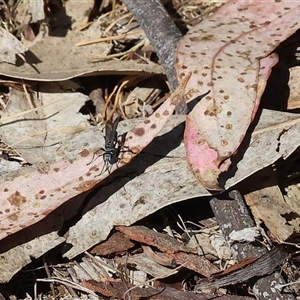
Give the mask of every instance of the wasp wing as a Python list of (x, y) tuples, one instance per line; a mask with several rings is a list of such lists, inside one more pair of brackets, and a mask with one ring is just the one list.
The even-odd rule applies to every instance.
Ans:
[(105, 126), (105, 148), (106, 150), (115, 148), (115, 146), (117, 142), (117, 128), (120, 118), (120, 116), (113, 121), (108, 120)]

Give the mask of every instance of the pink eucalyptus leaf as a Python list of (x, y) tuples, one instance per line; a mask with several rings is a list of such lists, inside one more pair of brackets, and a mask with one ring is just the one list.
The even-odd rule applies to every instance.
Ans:
[(103, 160), (95, 162), (93, 165), (86, 165), (92, 160), (92, 153), (86, 150), (80, 153), (78, 159), (74, 160), (64, 160), (48, 165), (45, 170), (41, 169), (35, 170), (31, 167), (22, 171), (22, 175), (16, 176), (9, 180), (2, 181), (0, 184), (1, 198), (0, 238), (0, 240), (18, 231), (39, 221), (45, 217), (52, 211), (73, 197), (85, 191), (89, 190), (110, 174), (106, 173), (97, 177), (103, 165)]
[(197, 179), (209, 190), (220, 190), (218, 179), (220, 174), (228, 169), (231, 163), (229, 158), (235, 153), (243, 140), (246, 132), (257, 111), (263, 91), (272, 68), (278, 60), (275, 54), (260, 61), (264, 57), (268, 56), (280, 43), (295, 32), (299, 27), (298, 19), (300, 8), (299, 2), (283, 1), (279, 2), (271, 1), (267, 5), (263, 2), (252, 0), (232, 0), (219, 9), (216, 13), (190, 30), (179, 43), (177, 51), (177, 71), (179, 79), (184, 77), (189, 71), (193, 74), (186, 88), (189, 100), (207, 92), (212, 91), (197, 104), (187, 118), (185, 134), (185, 144), (188, 162)]

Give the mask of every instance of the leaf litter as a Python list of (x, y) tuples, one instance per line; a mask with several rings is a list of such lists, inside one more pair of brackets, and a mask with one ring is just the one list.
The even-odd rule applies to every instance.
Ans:
[[(238, 285), (255, 274), (260, 261), (266, 262), (277, 253), (279, 258), (260, 274), (264, 276), (282, 262), (285, 252), (282, 247), (271, 250), (267, 244), (287, 242), (298, 230), (297, 185), (291, 180), (286, 184), (288, 193), (284, 198), (282, 194), (284, 186), (275, 180), (271, 182), (264, 179), (274, 172), (275, 166), (266, 168), (280, 159), (288, 160), (293, 151), (297, 162), (299, 122), (297, 114), (264, 109), (256, 115), (259, 101), (272, 67), (278, 60), (277, 55), (266, 56), (282, 41), (297, 29), (297, 23), (290, 24), (295, 12), (285, 8), (284, 13), (279, 13), (281, 7), (273, 4), (266, 8), (239, 1), (230, 1), (212, 16), (202, 14), (204, 21), (194, 27), (185, 24), (192, 29), (181, 42), (187, 44), (185, 39), (198, 28), (207, 28), (211, 38), (190, 40), (182, 53), (188, 57), (193, 45), (204, 47), (214, 58), (211, 92), (188, 114), (184, 139), (186, 150), (191, 137), (198, 142), (202, 130), (206, 131), (203, 135), (212, 145), (213, 152), (220, 152), (209, 161), (208, 167), (218, 171), (211, 177), (204, 177), (204, 186), (199, 184), (202, 174), (194, 176), (189, 170), (206, 158), (206, 152), (196, 152), (192, 166), (188, 150), (186, 163), (182, 138), (185, 116), (171, 116), (177, 104), (182, 98), (191, 99), (208, 91), (201, 90), (209, 72), (202, 58), (192, 57), (202, 68), (199, 74), (183, 68), (186, 76), (179, 72), (180, 86), (159, 108), (159, 93), (154, 97), (158, 102), (151, 105), (149, 110), (135, 102), (133, 110), (125, 110), (123, 105), (134, 86), (151, 76), (164, 73), (160, 66), (150, 61), (146, 53), (146, 42), (124, 51), (118, 57), (124, 56), (130, 61), (110, 60), (107, 55), (113, 46), (102, 44), (114, 39), (100, 41), (106, 61), (84, 67), (94, 51), (98, 51), (95, 40), (83, 51), (73, 48), (75, 44), (94, 37), (96, 30), (107, 34), (109, 30), (100, 31), (103, 26), (112, 30), (114, 26), (107, 26), (107, 15), (78, 35), (73, 29), (63, 36), (65, 43), (56, 58), (44, 48), (55, 49), (57, 41), (46, 33), (45, 37), (37, 36), (29, 48), (40, 60), (29, 61), (28, 55), (21, 66), (5, 64), (5, 74), (13, 79), (13, 86), (7, 77), (2, 81), (4, 86), (11, 86), (8, 95), (10, 103), (3, 96), (1, 103), (2, 113), (1, 140), (5, 141), (4, 150), (12, 149), (32, 164), (17, 171), (3, 170), (0, 187), (4, 194), (1, 218), (2, 257), (0, 282), (6, 282), (31, 261), (31, 257), (38, 258), (58, 245), (64, 256), (71, 260), (65, 265), (49, 265), (53, 278), (38, 280), (50, 283), (58, 290), (66, 286), (79, 297), (96, 292), (106, 296), (137, 299), (144, 295), (153, 299), (195, 299), (211, 297), (213, 292), (205, 290), (208, 286), (218, 287), (218, 296), (240, 298), (236, 294), (229, 296), (231, 285)], [(210, 228), (207, 224), (202, 226), (198, 215), (211, 193), (206, 188), (219, 187), (220, 181), (226, 189), (238, 186), (244, 195), (257, 224), (237, 229), (232, 218), (234, 231), (228, 235), (215, 211), (220, 227)], [(118, 132), (126, 134), (126, 141), (118, 163), (113, 165), (112, 174), (98, 175), (103, 163), (102, 157), (88, 166), (94, 152), (105, 142), (100, 128), (87, 128), (106, 117), (112, 118), (114, 113), (125, 118), (134, 115), (150, 116), (141, 120), (120, 121)], [(192, 124), (202, 112), (201, 105), (207, 108), (208, 97), (216, 95), (218, 83), (220, 95), (226, 91), (230, 97), (226, 100), (233, 113), (232, 118), (236, 135), (227, 137), (221, 119), (193, 129)], [(250, 230), (256, 231), (253, 239), (265, 242), (264, 255), (260, 260), (243, 260), (236, 252), (255, 243), (232, 237), (234, 233), (241, 234)], [(159, 210), (165, 218), (160, 224), (149, 222), (160, 231), (165, 227), (165, 233), (156, 232), (145, 227), (129, 226), (137, 222), (144, 225)], [(223, 18), (221, 43), (213, 47), (214, 23), (217, 18)], [(93, 114), (86, 104), (90, 98), (86, 96), (93, 89), (97, 90), (97, 114)], [(128, 18), (125, 6), (112, 1), (117, 7), (114, 24), (121, 24), (120, 20)], [(193, 294), (195, 283), (186, 273), (187, 269), (214, 279), (196, 280), (198, 294)], [(278, 173), (295, 178), (297, 172), (293, 172), (283, 163), (276, 165)], [(271, 233), (271, 241), (261, 240), (262, 231), (259, 226), (263, 223)], [(228, 25), (228, 36), (224, 34), (226, 19), (243, 18), (242, 23)], [(110, 236), (116, 229), (128, 235), (127, 242), (119, 235), (112, 244)], [(175, 275), (183, 278), (172, 287), (161, 278), (174, 279)], [(180, 232), (197, 241), (191, 246), (186, 246)], [(258, 120), (251, 132), (251, 137), (245, 134), (255, 116)], [(105, 252), (88, 251), (98, 243), (105, 248)], [(270, 189), (254, 188), (258, 181), (271, 185)], [(88, 84), (82, 75), (103, 74), (95, 80), (91, 76)], [(216, 66), (223, 65), (225, 58), (228, 65), (236, 67), (226, 70)], [(51, 82), (75, 78), (66, 82), (68, 87)], [(201, 248), (201, 238), (208, 237), (206, 247)], [(266, 44), (256, 42), (266, 33)], [(77, 22), (81, 15), (73, 6), (75, 18)], [(238, 76), (240, 70), (246, 68), (249, 74)], [(75, 257), (84, 253), (79, 266)], [(227, 174), (217, 172), (227, 170), (229, 163), (233, 165)], [(181, 212), (175, 215), (168, 210), (177, 208)], [(228, 145), (222, 144), (222, 137), (231, 141)], [(103, 82), (107, 76), (111, 82), (111, 87)], [(226, 267), (235, 263), (236, 272)], [(192, 212), (197, 212), (197, 218), (192, 222)], [(115, 84), (119, 88), (116, 97), (113, 88)], [(181, 225), (168, 225), (180, 219)], [(173, 0), (174, 7), (185, 7)], [(219, 114), (218, 110), (210, 107), (209, 111)], [(116, 13), (118, 9), (124, 14), (124, 18)], [(250, 21), (250, 27), (245, 26), (247, 17)], [(240, 100), (229, 104), (233, 97)], [(197, 80), (196, 88), (189, 87)], [(200, 233), (194, 235), (196, 225)], [(55, 12), (50, 12), (49, 23)], [(20, 128), (20, 121), (27, 125)], [(246, 47), (251, 54), (242, 51)], [(178, 69), (183, 67), (179, 59)], [(243, 270), (246, 261), (250, 264)], [(237, 253), (248, 253), (245, 249)], [(272, 201), (277, 197), (281, 202)], [(202, 199), (188, 200), (197, 197)]]

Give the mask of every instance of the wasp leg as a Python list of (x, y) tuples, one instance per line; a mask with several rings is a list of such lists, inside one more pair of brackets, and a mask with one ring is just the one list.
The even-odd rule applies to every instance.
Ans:
[(95, 175), (95, 177), (96, 177), (100, 176), (108, 170), (109, 170), (110, 165), (111, 166), (109, 162), (108, 161), (104, 161), (104, 164), (101, 171), (98, 175)]
[[(98, 149), (98, 150), (94, 152), (92, 159), (87, 165), (89, 165), (93, 162), (97, 160), (101, 155), (97, 155), (100, 151), (104, 152), (106, 150), (103, 148), (102, 148)], [(96, 154), (97, 156), (95, 159)]]

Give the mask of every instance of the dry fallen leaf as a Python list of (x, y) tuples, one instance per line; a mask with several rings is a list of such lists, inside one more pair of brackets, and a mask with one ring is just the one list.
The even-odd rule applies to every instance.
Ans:
[(1, 252), (0, 265), (0, 283), (4, 283), (9, 281), (12, 277), (15, 274), (21, 269), (32, 261), (32, 258), (38, 258), (47, 252), (65, 241), (65, 239), (57, 234), (57, 232), (50, 232), (50, 233), (43, 235), (25, 243), (22, 243), (16, 247), (12, 248), (7, 251)]
[(288, 100), (287, 109), (291, 110), (292, 109), (300, 108), (299, 86), (300, 71), (300, 67), (298, 66), (296, 66), (290, 69), (290, 77), (288, 85), (289, 85), (289, 91), (290, 91)]
[[(5, 144), (13, 148), (29, 163), (34, 164), (42, 162), (45, 163), (60, 160), (60, 149), (64, 141), (71, 138), (75, 134), (88, 128), (87, 117), (79, 113), (80, 109), (89, 98), (81, 93), (69, 93), (59, 90), (59, 86), (56, 82), (47, 86), (53, 93), (46, 93), (42, 92), (36, 93), (31, 93), (31, 97), (23, 92), (14, 89), (10, 89), (9, 98), (10, 101), (5, 110), (1, 111), (0, 133), (1, 139)], [(28, 113), (24, 114), (27, 110)]]
[(299, 6), (298, 2), (283, 1), (279, 2), (275, 1), (271, 2), (267, 6), (263, 3), (252, 0), (242, 1), (230, 1), (207, 19), (197, 25), (188, 32), (179, 43), (177, 51), (178, 66), (177, 72), (179, 79), (191, 71), (193, 75), (187, 86), (187, 92), (189, 99), (194, 98), (211, 90), (207, 96), (201, 100), (187, 117), (185, 136), (185, 145), (187, 153), (187, 159), (192, 171), (198, 180), (209, 190), (219, 190), (223, 188), (218, 180), (220, 174), (228, 169), (231, 163), (230, 159), (236, 152), (244, 138), (247, 130), (256, 113), (263, 92), (272, 67), (278, 62), (275, 54), (268, 56), (277, 45), (295, 32), (299, 27), (298, 22)]
[(298, 207), (290, 207), (286, 202), (279, 187), (277, 186), (275, 177), (268, 174), (262, 174), (262, 178), (265, 178), (264, 183), (265, 187), (245, 195), (245, 199), (253, 215), (257, 221), (257, 223), (263, 222), (270, 232), (270, 236), (275, 242), (280, 243), (284, 242), (294, 234), (298, 234), (299, 230), (300, 220), (296, 211), (300, 211), (300, 204), (298, 203)]
[[(111, 49), (111, 45), (107, 42), (101, 42), (89, 45), (78, 47), (77, 42), (98, 39), (101, 34), (102, 30), (100, 25), (96, 23), (84, 31), (78, 31), (72, 30), (68, 31), (62, 42), (62, 32), (52, 32), (52, 36), (37, 37), (32, 46), (28, 46), (31, 55), (25, 58), (27, 63), (17, 66), (9, 64), (2, 64), (0, 74), (14, 78), (42, 81), (61, 81), (84, 75), (122, 75), (126, 74), (131, 75), (140, 75), (147, 76), (155, 74), (163, 74), (164, 70), (160, 65), (153, 63), (147, 64), (136, 61), (127, 61), (115, 60), (103, 61), (95, 63), (91, 63), (91, 56), (98, 55), (106, 56)], [(18, 50), (18, 45), (12, 47)]]
[[(12, 69), (16, 66), (12, 66), (16, 63), (17, 56), (15, 55), (23, 53), (27, 51), (27, 49), (23, 44), (18, 41), (18, 39), (11, 34), (6, 30), (2, 28), (0, 28), (0, 38), (1, 42), (0, 47), (0, 62), (4, 62), (8, 63), (13, 65), (9, 65)], [(5, 64), (1, 63), (1, 68), (3, 68)]]

